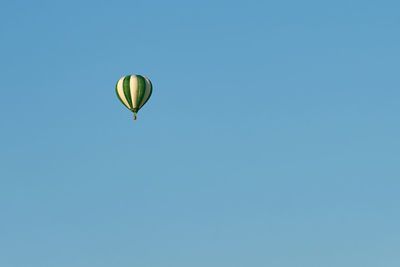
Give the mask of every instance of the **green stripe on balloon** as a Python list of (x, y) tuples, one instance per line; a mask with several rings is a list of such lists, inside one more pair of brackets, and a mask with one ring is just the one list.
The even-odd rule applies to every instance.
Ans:
[(130, 80), (131, 76), (129, 74), (128, 77), (127, 75), (123, 81), (123, 88), (124, 94), (128, 102), (130, 107), (128, 108), (132, 109), (132, 103), (130, 89)]
[(136, 106), (139, 110), (140, 106), (140, 104), (142, 101), (145, 94), (146, 88), (146, 84), (145, 80), (142, 76), (138, 75), (137, 74), (138, 86), (138, 94)]

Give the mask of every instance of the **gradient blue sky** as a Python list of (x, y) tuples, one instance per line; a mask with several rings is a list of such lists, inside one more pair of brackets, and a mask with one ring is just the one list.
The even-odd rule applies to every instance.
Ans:
[[(133, 267), (241, 267), (247, 266), (302, 267), (398, 267), (400, 246), (400, 138), (399, 114), (400, 84), (400, 21), (398, 1), (210, 1), (2, 1), (0, 5), (1, 146), (0, 159), (0, 267)], [(153, 95), (135, 121), (115, 96), (115, 84), (121, 76), (133, 73), (147, 75), (155, 85)]]

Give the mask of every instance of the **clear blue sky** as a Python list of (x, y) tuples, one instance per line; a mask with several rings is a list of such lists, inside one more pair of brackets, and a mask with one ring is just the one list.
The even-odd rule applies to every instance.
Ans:
[[(398, 267), (400, 263), (400, 194), (400, 128), (399, 123), (400, 75), (399, 1), (293, 1), (59, 1), (8, 1), (0, 3), (1, 150), (0, 155), (0, 266), (9, 267), (160, 267), (244, 267), (253, 266), (294, 267)], [(132, 114), (119, 103), (115, 93), (115, 84), (120, 77), (129, 74), (144, 74), (152, 80), (154, 87), (152, 98), (139, 113), (137, 122), (132, 120)]]

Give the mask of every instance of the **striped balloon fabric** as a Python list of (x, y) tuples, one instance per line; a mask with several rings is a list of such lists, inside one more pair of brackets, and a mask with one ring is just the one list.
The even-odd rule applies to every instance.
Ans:
[(149, 79), (144, 76), (140, 75), (130, 75), (122, 77), (117, 83), (116, 86), (116, 92), (119, 99), (125, 106), (135, 114), (134, 119), (136, 119), (136, 114), (143, 106), (147, 102), (150, 97), (152, 93), (152, 85)]

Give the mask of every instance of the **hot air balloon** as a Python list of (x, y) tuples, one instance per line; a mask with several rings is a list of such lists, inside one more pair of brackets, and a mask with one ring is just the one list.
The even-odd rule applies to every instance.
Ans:
[(152, 85), (149, 79), (142, 75), (130, 75), (122, 77), (117, 83), (116, 86), (116, 92), (119, 99), (126, 107), (134, 113), (134, 120), (136, 120), (136, 115), (137, 113), (149, 99), (152, 93)]

